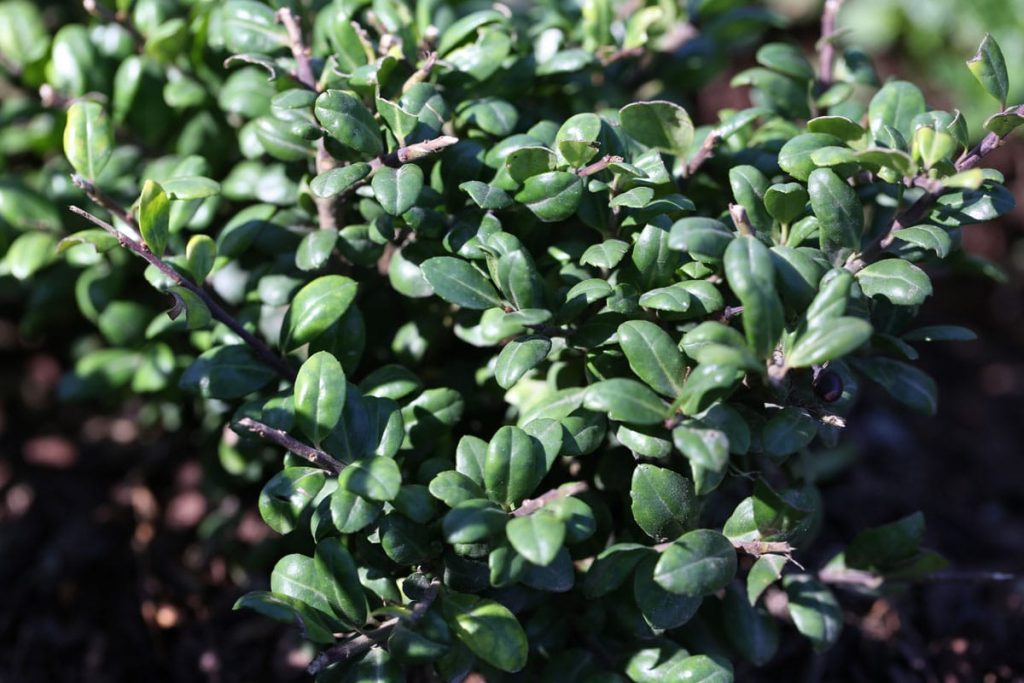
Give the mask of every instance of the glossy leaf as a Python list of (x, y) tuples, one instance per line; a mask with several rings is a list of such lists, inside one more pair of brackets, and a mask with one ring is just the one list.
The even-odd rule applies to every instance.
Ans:
[(625, 132), (642, 144), (670, 154), (685, 155), (689, 150), (693, 140), (694, 130), (692, 122), (687, 112), (681, 107), (671, 102), (663, 101), (649, 101), (630, 104), (622, 108), (619, 113), (620, 123)]
[(89, 101), (79, 101), (72, 104), (68, 109), (63, 141), (65, 154), (75, 171), (88, 180), (94, 180), (98, 177), (110, 158), (113, 151), (113, 130), (108, 116), (102, 105)]
[(306, 285), (296, 294), (286, 315), (282, 331), (282, 344), (287, 349), (293, 349), (322, 335), (347, 312), (357, 293), (357, 283), (349, 278), (337, 275), (328, 275), (316, 279)]
[(294, 395), (294, 403), (296, 423), (300, 430), (317, 445), (330, 433), (341, 418), (346, 396), (346, 378), (341, 365), (334, 356), (324, 351), (320, 351), (309, 358), (301, 367), (295, 380)]
[(677, 537), (693, 525), (697, 511), (697, 503), (693, 488), (693, 483), (687, 478), (671, 470), (647, 464), (640, 464), (634, 470), (630, 487), (631, 508), (634, 519), (643, 531), (656, 540)]
[(526, 664), (528, 648), (526, 635), (513, 614), (505, 607), (488, 599), (471, 595), (448, 592), (442, 602), (442, 609), (446, 620), (455, 635), (480, 659), (503, 671), (514, 672), (523, 668)]
[(424, 276), (436, 293), (448, 302), (470, 309), (485, 309), (500, 305), (501, 301), (493, 285), (477, 270), (469, 262), (453, 257), (441, 256), (425, 260), (420, 267)]

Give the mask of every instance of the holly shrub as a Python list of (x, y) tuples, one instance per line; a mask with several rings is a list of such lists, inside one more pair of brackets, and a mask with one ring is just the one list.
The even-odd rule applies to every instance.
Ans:
[[(286, 538), (266, 590), (247, 593), (236, 605), (295, 626), (317, 652), (309, 668), (319, 681), (462, 680), (474, 672), (491, 681), (732, 681), (735, 670), (770, 662), (782, 638), (800, 633), (818, 650), (834, 644), (843, 625), (834, 587), (876, 594), (943, 569), (943, 559), (920, 546), (925, 526), (919, 513), (863, 532), (822, 566), (806, 566), (826, 502), (815, 483), (845, 464), (836, 443), (864, 383), (877, 384), (908, 411), (935, 413), (936, 383), (912, 364), (920, 343), (971, 338), (970, 331), (948, 326), (914, 327), (914, 317), (933, 289), (925, 267), (946, 259), (958, 272), (989, 273), (991, 266), (958, 250), (962, 226), (995, 219), (1014, 205), (1000, 174), (979, 165), (1024, 118), (1024, 108), (1007, 107), (1008, 77), (999, 46), (988, 37), (966, 65), (992, 97), (985, 138), (973, 145), (962, 114), (930, 108), (918, 87), (896, 79), (881, 85), (868, 57), (834, 31), (840, 0), (827, 0), (816, 55), (785, 39), (780, 16), (738, 0), (540, 2), (516, 9), (477, 2), (420, 1), (88, 0), (83, 7), (0, 1), (0, 52), (10, 81), (2, 108), (0, 232), (5, 290), (22, 281), (25, 334), (39, 333), (75, 308), (100, 331), (74, 343), (74, 370), (59, 385), (63, 399), (106, 403), (143, 396), (138, 420), (171, 431), (193, 410), (219, 445), (216, 469), (265, 483), (257, 505), (267, 525)], [(700, 126), (690, 117), (735, 54), (752, 53), (758, 65), (733, 75), (732, 88), (749, 88), (750, 108), (723, 110)]]

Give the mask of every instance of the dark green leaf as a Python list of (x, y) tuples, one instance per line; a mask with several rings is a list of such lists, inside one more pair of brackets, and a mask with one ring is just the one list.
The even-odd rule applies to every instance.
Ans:
[(353, 462), (346, 466), (338, 478), (339, 487), (353, 493), (370, 500), (387, 502), (392, 500), (398, 495), (402, 481), (402, 475), (396, 462), (390, 458), (378, 456), (370, 456)]
[(693, 140), (694, 130), (689, 114), (681, 107), (669, 101), (648, 101), (632, 103), (622, 108), (619, 113), (620, 123), (625, 132), (642, 144), (679, 156), (685, 156), (689, 150)]
[(691, 527), (695, 521), (697, 512), (697, 503), (693, 488), (693, 484), (690, 480), (674, 471), (648, 464), (641, 464), (635, 468), (632, 477), (630, 493), (632, 515), (642, 530), (656, 540), (677, 537)]
[(324, 350), (311, 356), (300, 368), (294, 385), (294, 403), (296, 423), (300, 430), (317, 445), (330, 433), (341, 418), (346, 396), (346, 378), (341, 365), (335, 357)]
[(385, 166), (377, 170), (372, 179), (371, 183), (376, 199), (390, 216), (398, 216), (403, 214), (414, 206), (423, 186), (423, 172), (416, 164), (405, 164), (397, 169)]
[(647, 425), (661, 423), (668, 416), (668, 406), (645, 386), (633, 380), (617, 378), (599, 382), (588, 387), (584, 397), (584, 406), (589, 410), (607, 414), (610, 419), (632, 424)]
[(736, 572), (737, 565), (736, 552), (730, 541), (721, 534), (707, 529), (699, 529), (682, 535), (663, 551), (654, 570), (654, 579), (661, 587), (670, 592), (693, 597), (708, 595), (721, 589), (730, 583)]
[(872, 264), (857, 273), (857, 278), (864, 293), (868, 296), (883, 296), (894, 304), (902, 306), (915, 306), (921, 304), (932, 292), (931, 282), (926, 273), (916, 266), (901, 259), (886, 259)]
[(442, 609), (446, 620), (454, 633), (477, 657), (503, 671), (512, 672), (518, 671), (526, 665), (528, 650), (526, 635), (513, 614), (505, 607), (495, 602), (477, 596), (447, 592), (442, 601)]
[(512, 340), (504, 347), (497, 357), (495, 367), (495, 378), (499, 386), (505, 389), (509, 389), (527, 373), (541, 363), (547, 356), (551, 349), (551, 340), (546, 337), (538, 336), (529, 336)]
[(651, 387), (660, 393), (674, 399), (682, 391), (685, 365), (676, 344), (665, 330), (650, 322), (633, 320), (620, 325), (617, 332), (619, 342), (635, 374)]
[(506, 534), (513, 548), (528, 561), (535, 565), (546, 566), (553, 562), (565, 539), (566, 527), (564, 522), (545, 510), (541, 510), (532, 514), (511, 519), (506, 526)]
[(479, 271), (466, 261), (455, 257), (440, 256), (425, 260), (420, 267), (424, 276), (437, 294), (446, 301), (467, 308), (481, 310), (501, 305), (501, 301), (493, 285)]
[(561, 171), (552, 171), (529, 177), (524, 181), (523, 188), (515, 196), (515, 200), (525, 205), (543, 222), (555, 222), (565, 220), (574, 214), (579, 206), (583, 192), (583, 181), (577, 174)]

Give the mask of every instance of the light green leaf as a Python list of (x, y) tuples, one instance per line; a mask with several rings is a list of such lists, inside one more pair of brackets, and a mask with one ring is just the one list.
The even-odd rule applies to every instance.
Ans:
[(991, 96), (998, 100), (1005, 109), (1009, 89), (1009, 80), (1004, 57), (1000, 47), (991, 34), (986, 34), (975, 55), (967, 63), (968, 68), (979, 82)]
[(858, 272), (856, 276), (864, 293), (868, 296), (883, 296), (895, 305), (904, 306), (914, 306), (923, 303), (926, 298), (932, 294), (932, 287), (930, 279), (927, 274), (915, 265), (901, 259), (886, 259), (872, 264)]
[(800, 368), (823, 364), (828, 361), (835, 360), (852, 352), (865, 343), (872, 335), (873, 329), (870, 323), (862, 319), (850, 317), (839, 317), (829, 321), (827, 325), (819, 325), (812, 328), (796, 340), (786, 357), (786, 365), (795, 368)]
[(691, 147), (695, 130), (688, 113), (679, 105), (666, 101), (647, 101), (628, 104), (619, 111), (620, 123), (624, 131), (640, 143), (677, 156), (685, 156)]
[(294, 406), (296, 423), (300, 430), (315, 443), (319, 444), (330, 433), (341, 418), (346, 396), (346, 378), (340, 363), (334, 356), (325, 351), (319, 351), (304, 362), (299, 371), (294, 385)]
[(69, 106), (63, 140), (65, 155), (78, 174), (91, 181), (95, 180), (106, 165), (113, 152), (113, 130), (108, 116), (103, 106), (93, 101), (78, 101)]
[(316, 279), (306, 285), (296, 294), (286, 315), (282, 329), (282, 345), (287, 350), (292, 350), (318, 337), (332, 327), (346, 312), (354, 300), (357, 292), (357, 283), (351, 279), (340, 275), (328, 275)]
[(653, 392), (645, 386), (634, 380), (619, 378), (615, 378), (595, 383), (588, 387), (584, 396), (583, 405), (589, 410), (606, 414), (610, 419), (631, 424), (646, 425), (658, 424), (668, 417), (668, 406)]
[(515, 550), (528, 561), (535, 565), (546, 566), (552, 563), (565, 542), (566, 527), (564, 522), (548, 512), (542, 510), (532, 514), (511, 519), (506, 526), (506, 533), (509, 541)]

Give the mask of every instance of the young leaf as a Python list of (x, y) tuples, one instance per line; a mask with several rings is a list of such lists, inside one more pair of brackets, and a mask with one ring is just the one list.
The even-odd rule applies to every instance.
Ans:
[(138, 221), (141, 234), (146, 244), (156, 256), (163, 256), (170, 233), (170, 199), (161, 186), (152, 180), (148, 180), (144, 183), (139, 202), (139, 212)]
[(1003, 108), (1005, 108), (1009, 90), (1009, 80), (1004, 57), (1001, 48), (991, 34), (986, 34), (975, 55), (967, 63), (968, 68), (979, 82), (991, 96), (998, 100)]
[(113, 133), (111, 123), (103, 106), (95, 102), (87, 101), (78, 101), (69, 106), (63, 140), (65, 154), (74, 169), (87, 180), (95, 180), (106, 165), (113, 152)]

